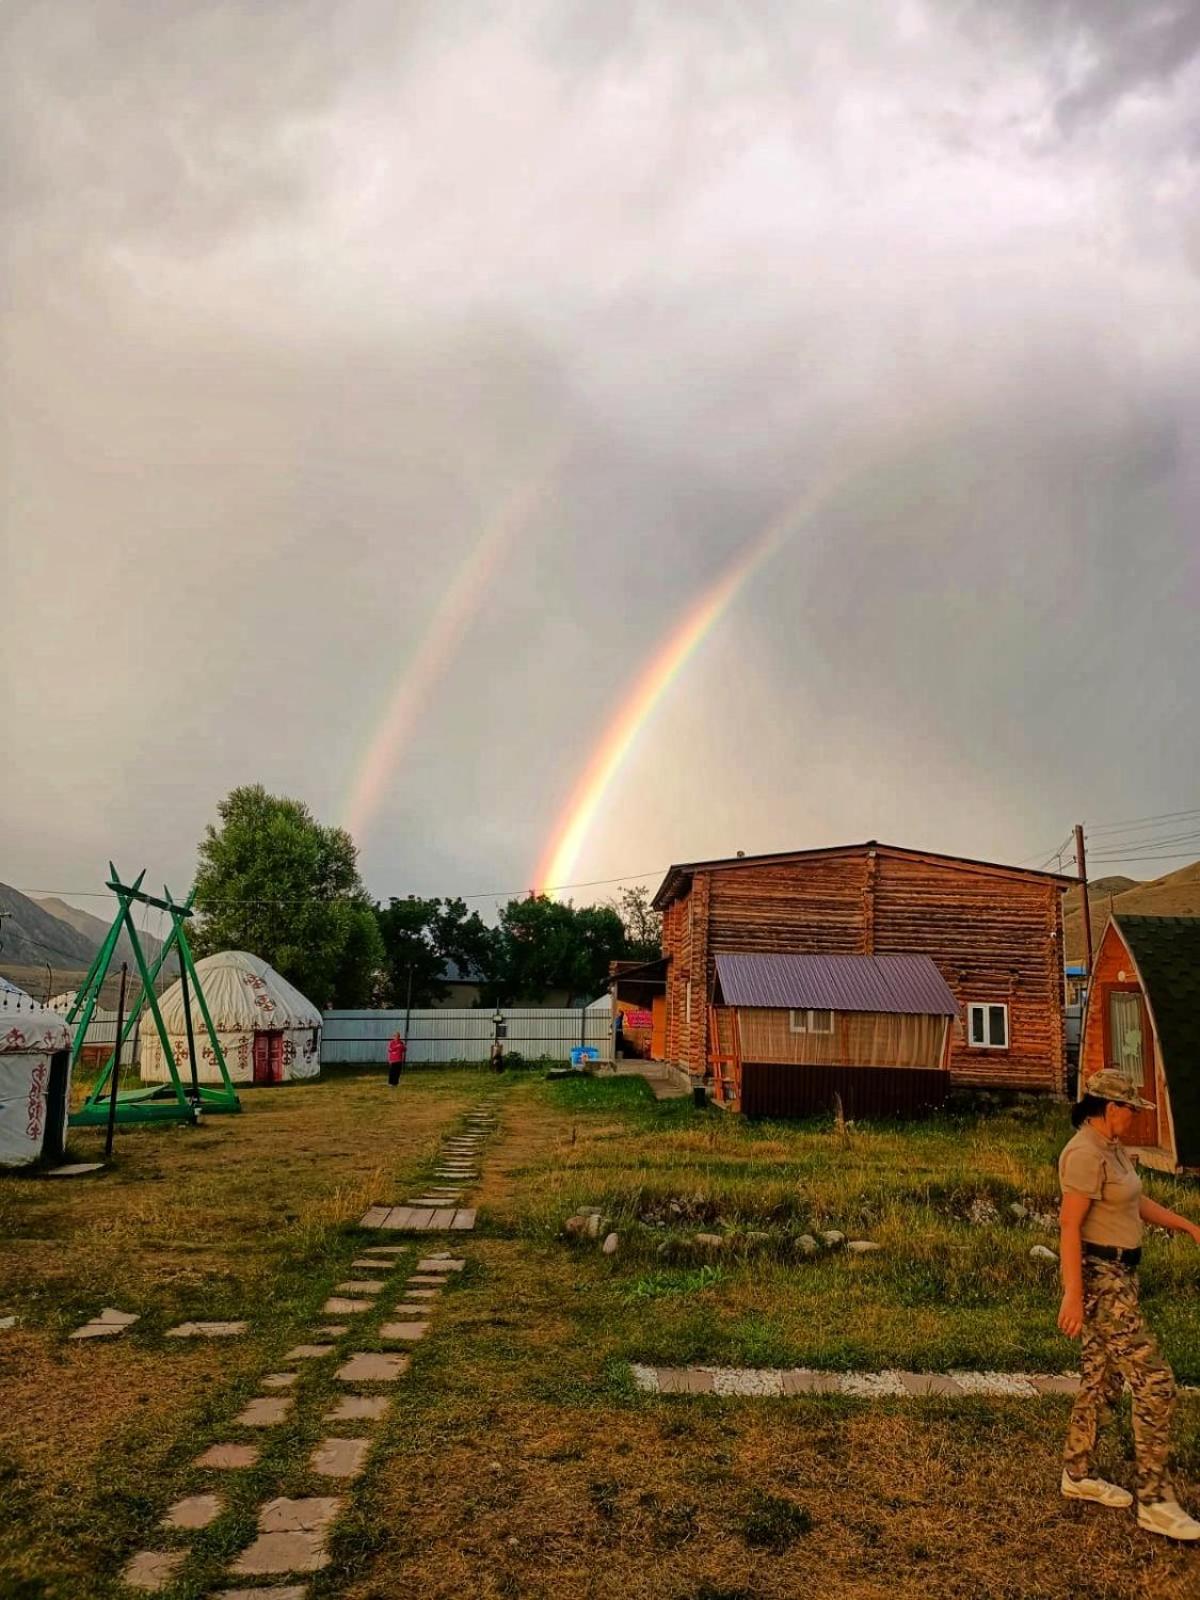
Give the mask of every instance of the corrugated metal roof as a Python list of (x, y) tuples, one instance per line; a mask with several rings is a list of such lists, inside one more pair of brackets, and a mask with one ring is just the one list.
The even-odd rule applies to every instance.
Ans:
[(959, 1010), (957, 1001), (932, 960), (926, 955), (717, 954), (716, 969), (722, 998), (729, 1005), (772, 1008), (823, 1008), (837, 1011), (955, 1016)]

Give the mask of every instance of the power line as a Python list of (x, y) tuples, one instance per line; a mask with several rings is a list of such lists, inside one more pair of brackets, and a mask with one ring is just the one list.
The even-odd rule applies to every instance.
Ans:
[(1135, 828), (1156, 823), (1200, 816), (1200, 807), (1192, 809), (1121, 821), (1086, 825), (1090, 835), (1100, 835), (1119, 831), (1123, 828)]
[[(667, 869), (662, 867), (648, 871), (600, 880), (589, 880), (566, 884), (545, 885), (542, 892), (559, 893), (567, 890), (639, 882), (645, 879), (663, 876)], [(518, 889), (496, 890), (434, 896), (428, 898), (473, 900), (506, 899), (520, 898), (531, 892), (531, 885), (525, 885)], [(313, 896), (292, 896), (288, 897), (245, 898), (232, 896), (226, 903), (242, 906), (272, 906), (305, 905), (313, 903)], [(98, 891), (56, 890), (18, 888), (17, 892), (29, 897), (56, 895), (62, 897), (109, 899), (108, 895)], [(409, 895), (381, 895), (380, 900), (391, 899), (404, 900)], [(411, 898), (426, 898), (414, 894)]]

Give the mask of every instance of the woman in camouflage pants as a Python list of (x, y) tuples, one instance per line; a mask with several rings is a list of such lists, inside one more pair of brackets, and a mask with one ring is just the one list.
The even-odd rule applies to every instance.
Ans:
[(1093, 1076), (1071, 1115), (1077, 1131), (1060, 1156), (1062, 1303), (1057, 1324), (1068, 1337), (1082, 1337), (1081, 1384), (1069, 1425), (1062, 1481), (1063, 1495), (1111, 1506), (1128, 1506), (1133, 1499), (1125, 1489), (1089, 1475), (1098, 1430), (1127, 1383), (1132, 1393), (1139, 1526), (1177, 1540), (1200, 1541), (1200, 1524), (1178, 1506), (1167, 1473), (1170, 1425), (1176, 1396), (1173, 1377), (1140, 1313), (1136, 1275), (1144, 1223), (1187, 1233), (1200, 1244), (1200, 1226), (1148, 1199), (1120, 1140), (1130, 1130), (1135, 1109), (1150, 1108), (1120, 1072), (1109, 1070)]

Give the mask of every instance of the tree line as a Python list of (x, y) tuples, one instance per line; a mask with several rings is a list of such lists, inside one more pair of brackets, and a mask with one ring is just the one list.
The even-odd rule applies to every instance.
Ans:
[(624, 889), (607, 905), (578, 907), (543, 896), (510, 899), (492, 926), (459, 897), (392, 896), (385, 905), (372, 899), (359, 878), (356, 846), (346, 830), (321, 824), (304, 803), (249, 785), (234, 789), (218, 806), (218, 825), (209, 825), (198, 849), (195, 944), (198, 954), (241, 948), (262, 957), (320, 1007), (425, 1006), (447, 999), (446, 969), (456, 968), (464, 980), (480, 984), (480, 1004), (489, 1007), (541, 1002), (564, 991), (570, 1003), (584, 1003), (604, 991), (614, 959), (648, 960), (659, 956), (661, 926), (644, 887)]

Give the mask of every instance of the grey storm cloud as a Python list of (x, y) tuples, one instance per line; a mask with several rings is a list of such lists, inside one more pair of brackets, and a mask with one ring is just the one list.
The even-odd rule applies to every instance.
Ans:
[(8, 704), (0, 879), (57, 890), (93, 883), (111, 852), (184, 881), (201, 828), (230, 784), (258, 779), (342, 818), (399, 684), (474, 568), (501, 507), (521, 488), (534, 508), (489, 566), (359, 841), (376, 892), (511, 889), (527, 883), (604, 728), (663, 638), (776, 518), (792, 532), (738, 594), (636, 742), (579, 859), (580, 878), (613, 876), (696, 854), (866, 836), (1022, 858), (1054, 844), (1072, 820), (1182, 808), (1197, 787), (1186, 687), (1197, 675), (1195, 516), (1199, 500), (1200, 6), (1069, 0), (881, 5), (494, 3), (179, 3), (160, 8), (104, 0), (9, 6), (0, 22), (1, 515), (7, 616), (0, 647)]

